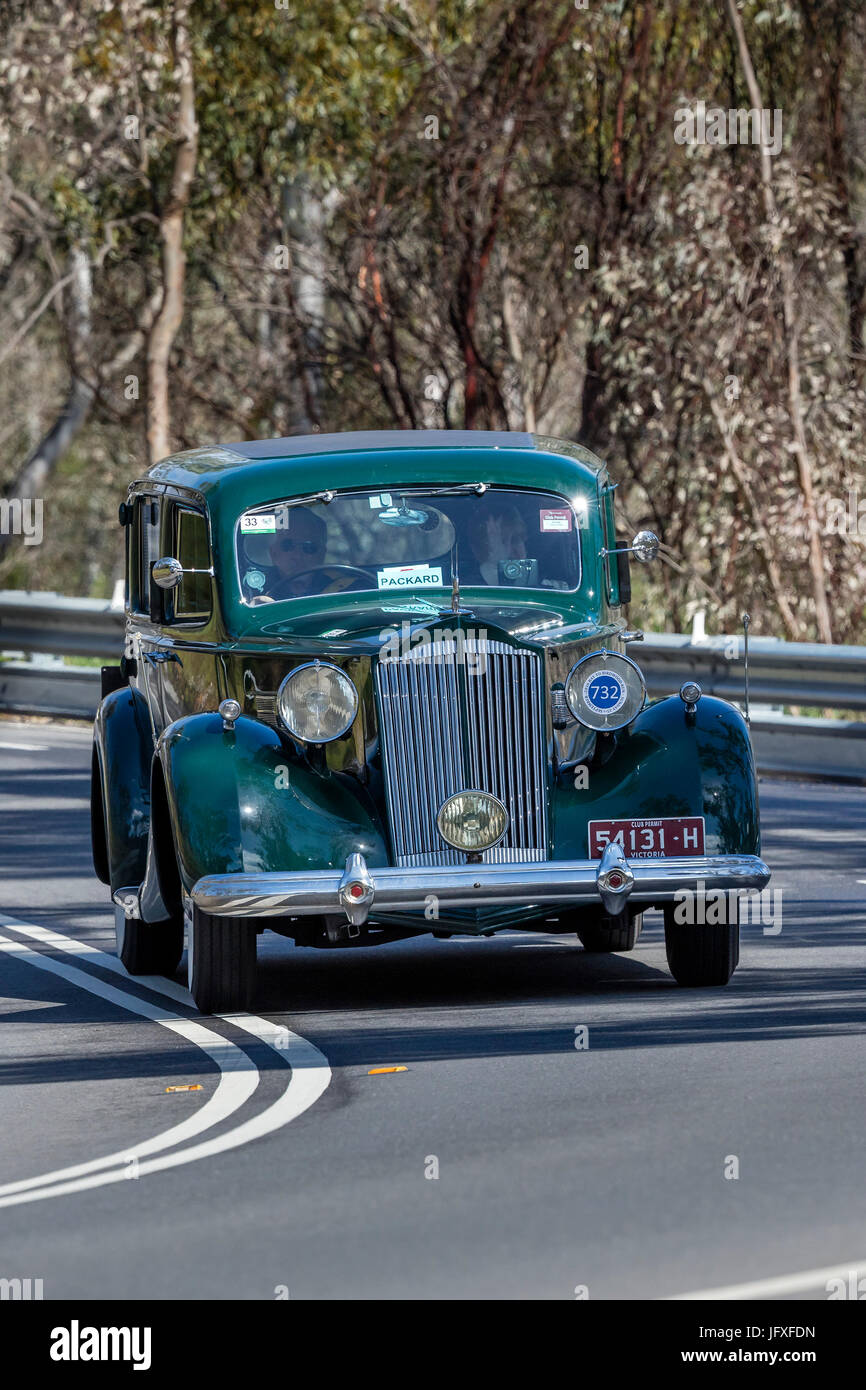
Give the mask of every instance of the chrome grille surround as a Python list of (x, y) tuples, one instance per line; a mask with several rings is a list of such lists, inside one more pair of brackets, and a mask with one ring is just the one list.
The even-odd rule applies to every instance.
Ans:
[(466, 855), (444, 845), (436, 827), (436, 813), (448, 797), (464, 789), (486, 790), (501, 799), (509, 811), (509, 825), (502, 843), (482, 854), (485, 863), (536, 862), (548, 859), (545, 730), (542, 660), (537, 654), (484, 638), (461, 636), (459, 663), (457, 643), (447, 640), (419, 643), (400, 655), (380, 658), (376, 680), (381, 726), (386, 798), (397, 867), (465, 864)]

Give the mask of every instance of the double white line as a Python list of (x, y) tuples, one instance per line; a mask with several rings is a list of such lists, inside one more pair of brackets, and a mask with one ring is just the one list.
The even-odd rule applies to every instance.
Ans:
[[(171, 1153), (165, 1153), (221, 1123), (249, 1100), (260, 1082), (260, 1072), (250, 1057), (234, 1043), (195, 1020), (167, 1010), (20, 941), (0, 936), (0, 950), (25, 963), (59, 976), (114, 1005), (159, 1024), (205, 1052), (219, 1066), (220, 1078), (214, 1094), (194, 1115), (147, 1140), (79, 1164), (0, 1185), (0, 1208), (81, 1191), (193, 1162), (239, 1146), (281, 1128), (313, 1105), (330, 1083), (331, 1072), (325, 1055), (309, 1041), (260, 1017), (244, 1013), (219, 1016), (274, 1050), (292, 1071), (282, 1094), (258, 1115), (217, 1136)], [(0, 914), (0, 924), (66, 956), (77, 956), (129, 980), (121, 962), (97, 948), (45, 928)], [(151, 991), (195, 1008), (190, 994), (178, 984), (160, 976), (136, 977), (136, 982)]]

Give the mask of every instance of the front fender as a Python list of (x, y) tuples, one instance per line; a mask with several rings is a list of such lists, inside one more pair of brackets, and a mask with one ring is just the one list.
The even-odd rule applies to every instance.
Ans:
[[(112, 890), (141, 882), (145, 872), (150, 814), (150, 774), (152, 742), (146, 706), (143, 698), (134, 688), (124, 687), (111, 693), (100, 703), (94, 723), (94, 746), (92, 806), (94, 857), (99, 876), (110, 884)], [(100, 799), (105, 840), (100, 842), (98, 820)]]
[(588, 854), (588, 824), (590, 820), (702, 815), (705, 819), (705, 854), (761, 854), (756, 773), (748, 728), (735, 706), (714, 697), (702, 697), (693, 718), (687, 717), (682, 701), (676, 695), (649, 705), (619, 737), (609, 760), (588, 763), (584, 788), (573, 771), (561, 774), (553, 798), (554, 859)]
[(360, 786), (357, 795), (347, 780), (326, 770), (319, 772), (289, 753), (272, 727), (248, 718), (239, 718), (231, 731), (225, 729), (220, 715), (207, 713), (184, 717), (166, 728), (157, 745), (181, 877), (187, 891), (204, 875), (237, 872), (266, 872), (342, 868), (351, 852), (360, 851), (371, 866), (388, 864), (384, 834), (372, 811), (363, 801)]

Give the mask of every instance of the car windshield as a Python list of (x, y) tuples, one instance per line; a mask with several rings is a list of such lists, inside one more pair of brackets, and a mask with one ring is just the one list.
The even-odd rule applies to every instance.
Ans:
[(461, 586), (489, 586), (571, 591), (580, 584), (580, 550), (577, 532), (585, 522), (586, 502), (569, 503), (561, 496), (542, 492), (466, 485), (462, 487), (353, 492), (333, 495), (333, 500), (315, 499), (274, 503), (244, 512), (237, 525), (237, 557), (244, 601), (251, 604), (348, 591), (374, 591), (391, 594), (450, 588), (456, 563)]

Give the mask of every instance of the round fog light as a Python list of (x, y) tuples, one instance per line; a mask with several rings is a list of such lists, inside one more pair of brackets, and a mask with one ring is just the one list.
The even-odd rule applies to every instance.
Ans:
[(444, 802), (437, 815), (437, 826), (440, 834), (447, 844), (457, 850), (470, 853), (477, 853), (493, 847), (504, 837), (508, 823), (508, 813), (504, 804), (492, 794), (482, 791), (471, 790), (457, 793)]

